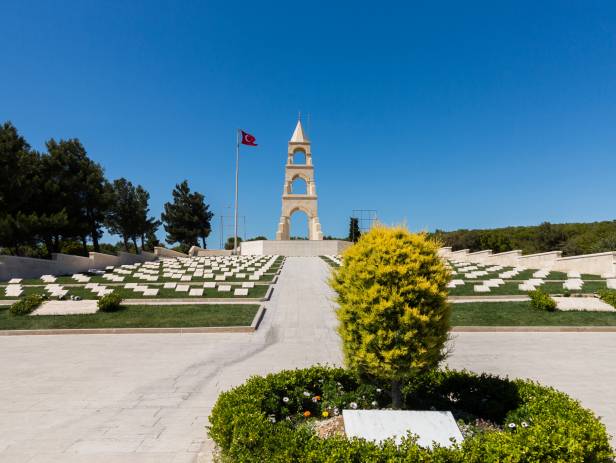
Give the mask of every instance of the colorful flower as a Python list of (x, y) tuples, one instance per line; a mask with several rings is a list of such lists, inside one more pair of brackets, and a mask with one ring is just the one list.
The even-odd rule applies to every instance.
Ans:
[(329, 416), (329, 412), (327, 411), (323, 411), (322, 414), (323, 417), (327, 417)]
[(320, 396), (316, 396), (312, 398), (312, 401), (316, 403), (317, 402), (322, 398)]
[(311, 416), (311, 412), (307, 410), (308, 411), (304, 411), (303, 413), (303, 416), (306, 417), (306, 418)]

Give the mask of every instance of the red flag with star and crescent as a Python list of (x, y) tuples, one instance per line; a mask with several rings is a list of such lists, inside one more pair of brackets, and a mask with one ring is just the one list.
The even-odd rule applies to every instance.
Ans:
[(242, 138), (241, 142), (242, 144), (250, 146), (258, 146), (255, 142), (256, 140), (254, 136), (242, 130), (241, 131)]

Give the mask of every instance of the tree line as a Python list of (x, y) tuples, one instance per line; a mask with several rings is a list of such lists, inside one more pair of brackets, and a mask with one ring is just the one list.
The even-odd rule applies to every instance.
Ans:
[(446, 246), (451, 246), (453, 250), (469, 249), (471, 252), (490, 249), (495, 253), (521, 249), (524, 254), (528, 254), (558, 250), (562, 251), (564, 255), (575, 255), (596, 253), (616, 250), (616, 220), (587, 223), (572, 223), (554, 224), (545, 222), (537, 226), (515, 226), (492, 229), (463, 229), (452, 231), (436, 230), (432, 235), (437, 238)]
[[(143, 187), (123, 178), (108, 181), (101, 165), (90, 159), (83, 144), (77, 138), (57, 141), (53, 138), (45, 143), (46, 152), (35, 151), (9, 121), (0, 126), (0, 248), (3, 253), (26, 256), (43, 257), (59, 252), (86, 255), (91, 250), (98, 252), (122, 248), (127, 251), (151, 250), (160, 244), (155, 233), (162, 224), (166, 232), (166, 242), (185, 252), (193, 245), (206, 245), (205, 241), (211, 230), (210, 222), (213, 216), (201, 193), (191, 191), (186, 181), (176, 185), (172, 193), (172, 201), (165, 204), (160, 220), (150, 215), (149, 203), (150, 195)], [(122, 238), (120, 245), (116, 247), (100, 242), (105, 230)]]

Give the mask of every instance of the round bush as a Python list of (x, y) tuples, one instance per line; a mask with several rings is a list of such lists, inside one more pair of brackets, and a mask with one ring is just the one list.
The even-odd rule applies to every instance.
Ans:
[(346, 366), (360, 374), (388, 381), (392, 394), (394, 408), (402, 407), (401, 382), (413, 376), (436, 367), (445, 354), (444, 346), (448, 337), (451, 308), (447, 302), (447, 285), (451, 274), (438, 254), (439, 243), (429, 239), (425, 234), (413, 234), (403, 227), (388, 227), (378, 224), (344, 252), (342, 265), (334, 270), (330, 283), (337, 294), (338, 309), (336, 313), (340, 324), (338, 330), (341, 336)]
[(10, 306), (9, 311), (11, 314), (16, 316), (27, 315), (34, 311), (43, 301), (45, 299), (40, 295), (36, 294), (32, 294), (24, 297), (20, 299), (14, 303)]
[(115, 291), (102, 297), (98, 300), (97, 305), (99, 310), (105, 312), (114, 312), (119, 310), (123, 301), (122, 297)]
[(556, 301), (548, 294), (540, 289), (537, 289), (528, 293), (531, 300), (531, 304), (534, 308), (551, 312), (556, 311), (557, 307)]
[(317, 420), (337, 415), (344, 408), (382, 408), (392, 401), (380, 384), (365, 384), (347, 370), (317, 366), (309, 369), (286, 371), (264, 377), (253, 377), (244, 384), (220, 395), (210, 417), (209, 434), (220, 448), (222, 461), (237, 462), (429, 462), (433, 463), (446, 462), (612, 462), (612, 453), (605, 427), (591, 412), (563, 393), (530, 381), (503, 379), (488, 375), (477, 375), (463, 371), (433, 371), (414, 378), (402, 386), (407, 408), (421, 410), (451, 410), (466, 435), (463, 443), (451, 448), (436, 447), (432, 450), (419, 447), (411, 435), (397, 447), (391, 440), (377, 445), (364, 440), (339, 437), (319, 438), (312, 427)]

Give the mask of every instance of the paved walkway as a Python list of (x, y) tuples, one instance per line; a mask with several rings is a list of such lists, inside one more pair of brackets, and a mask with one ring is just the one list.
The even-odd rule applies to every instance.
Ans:
[(325, 263), (319, 258), (291, 258), (286, 262), (260, 328), (255, 334), (116, 335), (4, 337), (0, 339), (0, 364), (3, 370), (0, 379), (0, 462), (62, 463), (135, 462), (143, 463), (208, 461), (209, 457), (197, 457), (203, 448), (207, 456), (209, 443), (205, 442), (207, 417), (220, 391), (241, 383), (250, 375), (326, 362), (339, 363), (341, 358), (333, 311), (332, 294), (325, 282), (329, 272)]
[[(254, 334), (234, 334), (34, 336), (0, 337), (0, 462), (61, 463), (141, 463), (209, 461), (209, 444), (204, 437), (207, 417), (220, 391), (241, 383), (250, 375), (321, 363), (341, 363), (341, 355), (331, 300), (332, 294), (325, 282), (329, 271), (326, 264), (318, 258), (289, 258), (286, 263), (260, 329)], [(455, 350), (448, 363), (453, 367), (535, 378), (566, 391), (604, 416), (612, 432), (616, 432), (616, 391), (612, 386), (616, 380), (616, 333), (457, 333), (453, 335)]]

